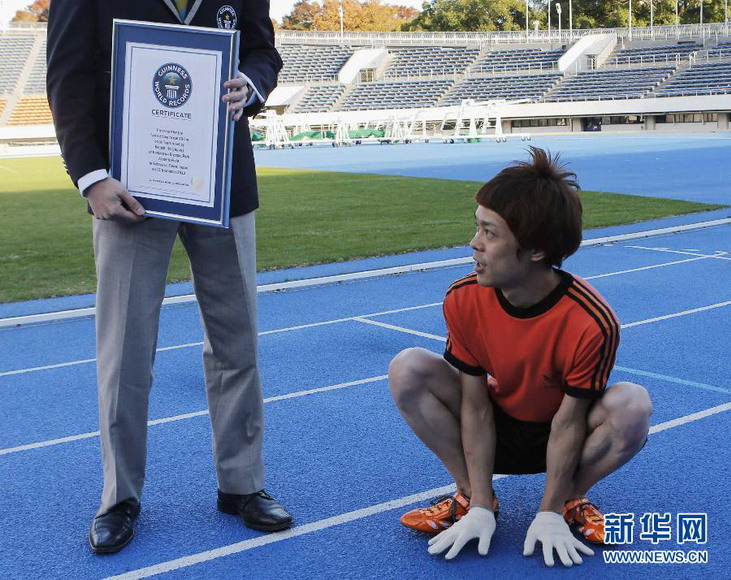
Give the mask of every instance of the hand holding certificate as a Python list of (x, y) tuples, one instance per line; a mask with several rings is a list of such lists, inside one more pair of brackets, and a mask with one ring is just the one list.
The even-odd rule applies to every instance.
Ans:
[(145, 208), (146, 215), (228, 228), (232, 126), (239, 108), (233, 117), (227, 112), (227, 102), (237, 103), (247, 94), (227, 96), (227, 85), (236, 80), (239, 31), (119, 20), (114, 20), (110, 146), (112, 163), (112, 173)]

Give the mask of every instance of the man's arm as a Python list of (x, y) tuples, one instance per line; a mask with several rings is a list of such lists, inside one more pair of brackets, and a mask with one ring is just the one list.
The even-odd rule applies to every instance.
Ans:
[(444, 558), (451, 559), (457, 555), (465, 544), (474, 538), (478, 538), (478, 553), (483, 556), (487, 554), (496, 525), (494, 514), (491, 509), (493, 492), (492, 485), (496, 439), (492, 405), (484, 376), (472, 376), (460, 371), (460, 379), (462, 391), (461, 418), (461, 436), (471, 488), (470, 510), (460, 520), (429, 542), (429, 554), (439, 554), (451, 547)]
[(50, 8), (47, 38), (47, 91), (57, 136), (68, 173), (76, 186), (80, 185), (96, 218), (132, 222), (143, 220), (144, 209), (118, 181), (106, 176), (107, 163), (106, 146), (98, 129), (106, 116), (105, 106), (100, 102), (99, 73), (97, 66), (109, 67), (109, 63), (99, 63), (94, 60), (98, 51), (97, 6), (93, 0), (54, 0)]
[(593, 400), (564, 396), (562, 403), (551, 424), (551, 431), (547, 447), (546, 466), (546, 482), (542, 501), (540, 505), (540, 511), (554, 511), (561, 514), (563, 509), (580, 457), (586, 435), (588, 410)]
[(223, 84), (232, 91), (223, 97), (228, 104), (228, 110), (233, 112), (233, 119), (237, 121), (242, 115), (253, 116), (260, 111), (267, 97), (277, 84), (277, 76), (282, 67), (282, 60), (274, 45), (274, 32), (269, 13), (269, 0), (248, 0), (245, 4), (241, 27), (241, 36), (239, 58), (239, 70), (241, 74)]
[[(94, 0), (54, 0), (50, 7), (47, 38), (47, 93), (57, 135), (66, 167), (74, 184), (82, 177), (95, 171), (107, 169), (106, 150), (98, 131), (101, 116), (106, 114), (99, 100), (99, 90), (97, 83), (100, 63), (94, 62), (98, 52), (96, 23), (95, 19), (97, 10)], [(109, 68), (109, 62), (103, 65)]]
[(524, 544), (524, 556), (531, 556), (537, 542), (541, 542), (545, 564), (550, 567), (554, 565), (554, 549), (558, 555), (563, 565), (569, 567), (583, 562), (579, 552), (588, 555), (593, 555), (593, 551), (574, 537), (562, 514), (563, 506), (568, 494), (573, 493), (570, 488), (580, 457), (587, 430), (587, 415), (591, 400), (572, 397), (567, 395), (563, 400), (559, 409), (552, 421), (547, 451), (547, 464), (546, 481), (543, 498), (538, 513), (529, 527)]
[(491, 509), (493, 492), (492, 483), (495, 456), (496, 436), (493, 410), (484, 376), (477, 377), (460, 372), (460, 381), (462, 386), (461, 429), (462, 442), (470, 483), (471, 491), (470, 506)]

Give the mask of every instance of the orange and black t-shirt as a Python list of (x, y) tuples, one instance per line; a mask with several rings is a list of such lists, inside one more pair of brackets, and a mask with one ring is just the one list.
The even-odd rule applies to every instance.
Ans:
[(615, 361), (619, 338), (619, 323), (613, 311), (596, 290), (584, 280), (558, 269), (561, 280), (559, 285), (539, 303), (526, 309), (520, 309), (510, 304), (499, 289), (479, 286), (474, 273), (453, 283), (447, 292), (443, 307), (448, 333), (445, 359), (460, 371), (473, 376), (492, 375), (498, 384), (489, 386), (491, 399), (508, 415), (523, 421), (548, 422), (555, 415), (565, 394), (576, 397), (596, 399), (602, 396)]

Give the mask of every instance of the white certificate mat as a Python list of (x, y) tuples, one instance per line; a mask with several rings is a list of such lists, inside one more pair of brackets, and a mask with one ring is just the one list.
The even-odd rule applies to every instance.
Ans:
[(126, 145), (121, 151), (122, 180), (130, 192), (144, 192), (144, 197), (206, 207), (214, 205), (216, 168), (210, 161), (216, 158), (219, 107), (217, 91), (211, 89), (221, 85), (221, 52), (128, 42), (126, 46), (125, 75), (128, 80), (123, 100), (123, 141)]

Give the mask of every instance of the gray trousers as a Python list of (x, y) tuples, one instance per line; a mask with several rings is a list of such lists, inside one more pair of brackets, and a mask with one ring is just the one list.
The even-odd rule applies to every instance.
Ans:
[(157, 342), (160, 310), (164, 295), (167, 271), (175, 238), (179, 234), (188, 255), (205, 334), (203, 356), (207, 398), (213, 430), (213, 452), (220, 491), (237, 494), (252, 493), (263, 488), (264, 473), (262, 461), (263, 405), (257, 358), (255, 218), (254, 212), (232, 219), (228, 230), (152, 218), (132, 226), (110, 221), (94, 220), (94, 248), (98, 281), (96, 311), (98, 392), (104, 486), (98, 516), (125, 499), (140, 500), (145, 477), (148, 405)]

